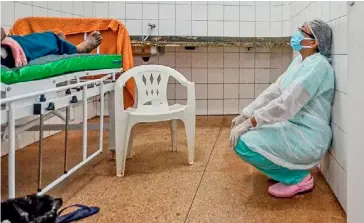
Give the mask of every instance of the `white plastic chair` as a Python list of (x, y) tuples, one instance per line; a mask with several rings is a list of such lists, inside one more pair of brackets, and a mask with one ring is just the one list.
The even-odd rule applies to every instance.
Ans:
[[(136, 124), (142, 122), (155, 122), (171, 120), (172, 146), (172, 151), (177, 151), (177, 120), (182, 120), (184, 123), (187, 137), (188, 153), (188, 163), (193, 165), (194, 157), (195, 133), (195, 85), (174, 69), (160, 65), (142, 65), (131, 69), (122, 74), (115, 83), (115, 95), (114, 99), (115, 113), (115, 140), (116, 175), (120, 177), (124, 176), (126, 157), (130, 158), (131, 154), (133, 135), (132, 127)], [(187, 105), (176, 104), (169, 106), (167, 98), (167, 88), (168, 80), (171, 75), (174, 79), (187, 89)], [(137, 107), (124, 110), (123, 95), (123, 87), (130, 78), (134, 78), (137, 87), (138, 99)]]

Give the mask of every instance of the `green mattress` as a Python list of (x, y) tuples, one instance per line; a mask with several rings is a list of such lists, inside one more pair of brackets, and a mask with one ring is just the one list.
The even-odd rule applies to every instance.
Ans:
[(81, 71), (92, 70), (109, 69), (122, 68), (122, 55), (106, 54), (77, 54), (75, 55), (51, 55), (44, 57), (31, 61), (28, 65), (16, 68), (10, 69), (4, 66), (1, 66), (1, 82), (5, 84), (12, 84), (37, 80), (63, 75), (69, 73)]

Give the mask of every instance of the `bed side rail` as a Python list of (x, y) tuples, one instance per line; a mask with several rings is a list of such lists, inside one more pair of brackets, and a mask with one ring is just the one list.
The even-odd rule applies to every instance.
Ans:
[[(25, 106), (29, 108), (29, 115), (39, 115), (39, 125), (40, 131), (38, 145), (38, 194), (44, 194), (66, 178), (78, 169), (87, 163), (103, 151), (104, 112), (104, 96), (107, 91), (113, 90), (113, 83), (105, 85), (107, 79), (112, 78), (114, 79), (116, 74), (122, 71), (119, 69), (111, 69), (101, 78), (54, 88), (5, 98), (1, 100), (1, 105), (6, 105), (6, 111), (2, 111), (2, 115), (7, 113), (8, 135), (9, 144), (8, 161), (8, 186), (9, 198), (14, 198), (16, 194), (15, 187), (15, 154), (16, 148), (15, 144), (16, 136), (16, 121), (19, 117), (15, 114), (20, 110), (24, 110)], [(65, 149), (64, 174), (43, 188), (42, 181), (42, 172), (43, 126), (44, 120), (51, 111), (49, 108), (50, 103), (54, 103), (56, 105), (54, 110), (62, 109), (66, 108), (65, 137)], [(70, 115), (70, 106), (76, 101), (72, 101), (74, 96), (83, 101), (83, 113), (82, 130), (83, 134), (82, 141), (82, 150), (83, 158), (81, 162), (72, 168), (68, 169), (67, 164), (67, 144)], [(88, 98), (96, 96), (94, 95), (100, 95), (100, 120), (99, 129), (100, 133), (99, 144), (99, 149), (91, 155), (87, 156), (87, 137), (88, 125), (87, 121), (88, 117)], [(45, 102), (42, 99), (42, 95), (49, 93), (62, 91), (67, 92), (68, 89), (80, 88), (81, 90), (67, 95), (67, 93), (55, 98), (51, 98)], [(32, 97), (36, 97), (40, 100), (32, 105), (35, 107), (29, 107), (29, 105), (23, 105), (23, 109), (20, 104), (14, 105), (17, 101)], [(93, 88), (88, 89), (89, 85), (96, 86)]]

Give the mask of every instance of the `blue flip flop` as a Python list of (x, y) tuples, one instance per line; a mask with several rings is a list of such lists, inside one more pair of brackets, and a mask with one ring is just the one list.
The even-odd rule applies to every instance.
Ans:
[(95, 214), (99, 212), (100, 208), (96, 207), (89, 207), (84, 205), (78, 204), (74, 204), (76, 205), (73, 205), (66, 207), (59, 211), (58, 215), (59, 215), (65, 210), (71, 207), (78, 207), (80, 208), (76, 210), (68, 214), (67, 214), (57, 217), (56, 222), (57, 223), (68, 223), (86, 218)]

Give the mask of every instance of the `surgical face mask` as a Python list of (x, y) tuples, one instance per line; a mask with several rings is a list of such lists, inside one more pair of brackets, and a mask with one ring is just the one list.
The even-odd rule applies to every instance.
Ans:
[(312, 38), (308, 38), (303, 36), (303, 34), (299, 31), (298, 31), (291, 37), (290, 44), (291, 46), (294, 51), (299, 51), (303, 49), (304, 48), (312, 48), (312, 46), (302, 46), (301, 43), (302, 40), (313, 40)]

